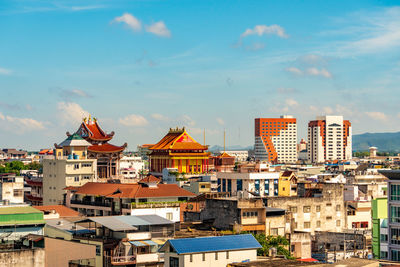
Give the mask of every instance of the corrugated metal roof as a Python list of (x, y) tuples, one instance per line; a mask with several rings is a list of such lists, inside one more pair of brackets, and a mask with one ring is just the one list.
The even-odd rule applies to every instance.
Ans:
[(157, 215), (135, 215), (138, 217), (148, 222), (149, 225), (153, 225), (170, 224), (174, 224), (174, 222)]
[(129, 224), (118, 219), (119, 216), (107, 216), (105, 217), (93, 217), (89, 218), (90, 220), (100, 224), (114, 231), (122, 231), (133, 230), (137, 230), (137, 228)]
[(120, 221), (130, 225), (140, 226), (145, 225), (149, 225), (149, 223), (145, 220), (144, 220), (138, 216), (128, 216), (124, 215), (126, 216), (115, 216), (116, 219), (120, 220)]
[[(172, 239), (168, 241), (170, 245), (174, 248), (177, 254), (185, 254), (206, 252), (221, 251), (239, 250), (248, 249), (252, 249), (261, 248), (261, 246), (254, 237), (250, 234), (246, 234), (242, 235), (215, 236), (211, 237), (188, 238), (180, 239)], [(159, 249), (162, 251), (165, 245)]]

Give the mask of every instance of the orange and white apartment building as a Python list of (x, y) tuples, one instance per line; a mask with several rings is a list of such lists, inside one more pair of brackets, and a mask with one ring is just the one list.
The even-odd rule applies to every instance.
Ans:
[(352, 129), (350, 121), (346, 120), (343, 120), (343, 116), (318, 116), (316, 120), (310, 121), (308, 125), (308, 141), (307, 145), (308, 161), (312, 163), (319, 163), (327, 161), (342, 160), (349, 160), (352, 156)]
[(292, 163), (296, 162), (298, 157), (297, 152), (297, 122), (295, 117), (286, 115), (279, 118), (255, 118), (255, 159), (261, 161), (267, 161), (273, 163)]

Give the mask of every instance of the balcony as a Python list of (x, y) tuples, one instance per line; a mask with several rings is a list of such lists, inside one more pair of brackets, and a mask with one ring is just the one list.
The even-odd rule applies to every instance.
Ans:
[(91, 201), (77, 200), (71, 200), (70, 204), (77, 204), (81, 205), (96, 206), (107, 207), (111, 207), (112, 203), (110, 202), (95, 202)]
[[(136, 202), (131, 203), (131, 209), (144, 208), (159, 208), (176, 207), (180, 207), (180, 203), (186, 202), (184, 201), (176, 201), (174, 202), (140, 202), (136, 203)], [(124, 205), (123, 203), (123, 209), (125, 204)]]
[(136, 257), (137, 257), (136, 260), (137, 265), (139, 263), (156, 262), (160, 262), (161, 258), (159, 254), (157, 253), (151, 253), (149, 254), (137, 254)]
[(136, 264), (136, 259), (135, 255), (129, 255), (127, 256), (113, 256), (111, 259), (111, 264), (116, 266), (121, 265)]

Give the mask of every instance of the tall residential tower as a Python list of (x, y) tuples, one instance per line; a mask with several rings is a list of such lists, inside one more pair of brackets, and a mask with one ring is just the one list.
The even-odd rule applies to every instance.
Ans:
[(325, 162), (327, 160), (347, 160), (352, 158), (352, 132), (351, 123), (347, 120), (343, 120), (343, 116), (318, 116), (316, 120), (308, 122), (308, 141), (307, 145), (308, 161), (315, 163)]
[(282, 116), (279, 118), (255, 118), (255, 159), (261, 161), (267, 161), (273, 163), (292, 163), (297, 161), (297, 124), (296, 119), (291, 116)]

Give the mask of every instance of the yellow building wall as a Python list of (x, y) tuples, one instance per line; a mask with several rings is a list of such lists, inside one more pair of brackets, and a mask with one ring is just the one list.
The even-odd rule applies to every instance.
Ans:
[(280, 177), (278, 183), (278, 195), (281, 196), (290, 196), (291, 189), (290, 180), (286, 178), (284, 178)]

